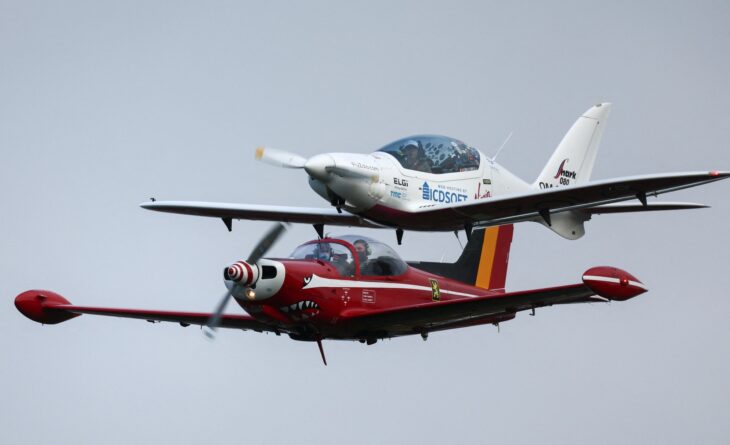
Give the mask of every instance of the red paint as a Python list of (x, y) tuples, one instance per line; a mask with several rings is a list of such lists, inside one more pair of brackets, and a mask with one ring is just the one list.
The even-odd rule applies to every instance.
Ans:
[[(629, 273), (618, 268), (605, 266), (591, 268), (583, 274), (583, 280), (586, 285), (600, 296), (607, 298), (611, 300), (624, 301), (646, 292), (646, 290), (638, 279)], [(591, 279), (590, 277), (605, 278), (616, 281), (611, 282), (598, 279)]]
[(29, 290), (18, 295), (15, 300), (15, 306), (21, 313), (30, 319), (39, 323), (46, 324), (57, 324), (75, 317), (80, 315), (63, 311), (55, 311), (51, 309), (57, 306), (70, 304), (70, 302), (55, 292), (43, 290)]
[[(279, 291), (269, 298), (251, 301), (244, 298), (235, 300), (252, 316), (224, 315), (221, 326), (225, 327), (284, 333), (297, 340), (342, 339), (372, 342), (376, 339), (502, 322), (514, 318), (516, 312), (554, 304), (591, 302), (592, 292), (613, 300), (625, 300), (644, 292), (636, 278), (624, 271), (610, 267), (592, 268), (584, 274), (584, 283), (515, 292), (487, 290), (410, 267), (403, 274), (396, 276), (360, 276), (357, 256), (352, 245), (341, 239), (324, 239), (317, 242), (339, 243), (351, 251), (356, 266), (353, 277), (341, 276), (334, 264), (321, 260), (275, 259), (285, 267), (284, 280)], [(185, 312), (75, 306), (59, 295), (49, 291), (33, 290), (19, 294), (14, 303), (19, 311), (35, 322), (51, 324), (62, 322), (83, 313), (101, 315), (176, 322), (183, 324), (205, 324), (210, 314)], [(513, 233), (511, 225), (500, 229), (496, 246), (498, 262), (506, 267), (508, 252)], [(437, 281), (440, 301), (433, 301), (432, 279)], [(591, 276), (617, 279), (611, 283), (588, 278)], [(325, 287), (314, 287), (318, 283)]]
[(503, 290), (506, 285), (506, 280), (510, 249), (511, 244), (513, 237), (514, 225), (506, 225), (500, 226), (496, 243), (489, 288), (499, 290)]

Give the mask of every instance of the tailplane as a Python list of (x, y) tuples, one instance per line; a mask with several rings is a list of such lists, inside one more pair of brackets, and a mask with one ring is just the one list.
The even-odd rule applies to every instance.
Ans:
[(510, 249), (513, 236), (513, 224), (500, 226), (494, 226), (481, 230), (474, 230), (459, 259), (454, 263), (420, 262), (409, 262), (413, 267), (459, 281), (474, 286), (490, 290), (504, 291), (506, 280)]

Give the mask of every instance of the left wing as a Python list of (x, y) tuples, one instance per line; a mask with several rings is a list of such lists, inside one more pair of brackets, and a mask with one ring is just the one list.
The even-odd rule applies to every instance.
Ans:
[(363, 338), (384, 336), (395, 336), (463, 327), (475, 324), (491, 323), (513, 318), (516, 312), (529, 309), (557, 304), (600, 302), (609, 301), (605, 298), (596, 296), (594, 291), (584, 284), (571, 285), (544, 289), (500, 294), (481, 297), (430, 303), (410, 307), (363, 312), (357, 310), (345, 311), (341, 320), (342, 327), (354, 336)]
[(489, 323), (497, 323), (511, 319), (520, 311), (559, 304), (566, 304), (617, 301), (628, 300), (648, 290), (635, 276), (617, 268), (601, 266), (587, 270), (583, 276), (583, 283), (541, 289), (504, 293), (497, 293), (471, 298), (427, 303), (413, 306), (375, 311), (364, 311), (360, 309), (353, 309), (344, 312), (340, 322), (342, 328), (357, 338), (379, 338), (450, 329)]
[(152, 201), (139, 205), (143, 208), (162, 212), (222, 218), (228, 226), (232, 219), (240, 219), (287, 222), (292, 223), (317, 224), (374, 228), (378, 228), (383, 226), (358, 216), (346, 212), (340, 213), (331, 208), (320, 208), (262, 205), (202, 202), (172, 201)]

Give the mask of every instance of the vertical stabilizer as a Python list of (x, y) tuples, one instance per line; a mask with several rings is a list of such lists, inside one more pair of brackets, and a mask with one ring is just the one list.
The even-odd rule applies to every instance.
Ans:
[(566, 134), (556, 149), (533, 185), (536, 188), (547, 188), (585, 183), (590, 179), (603, 133), (611, 107), (611, 103), (600, 103), (590, 108), (581, 116), (576, 121)]
[(467, 284), (485, 289), (503, 291), (505, 287), (509, 256), (513, 233), (513, 225), (496, 226), (474, 230), (459, 259), (454, 263), (418, 262), (409, 262), (410, 265), (421, 270), (457, 280)]

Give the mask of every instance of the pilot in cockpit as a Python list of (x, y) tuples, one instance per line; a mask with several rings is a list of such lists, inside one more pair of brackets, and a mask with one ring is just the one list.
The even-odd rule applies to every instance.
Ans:
[(403, 156), (403, 160), (402, 164), (405, 168), (425, 172), (431, 172), (431, 166), (420, 143), (415, 140), (409, 140), (402, 150)]
[(359, 240), (354, 241), (353, 245), (359, 261), (360, 267), (360, 271), (364, 274), (367, 269), (369, 258), (371, 251), (368, 242), (362, 239), (357, 239)]

